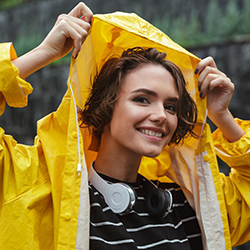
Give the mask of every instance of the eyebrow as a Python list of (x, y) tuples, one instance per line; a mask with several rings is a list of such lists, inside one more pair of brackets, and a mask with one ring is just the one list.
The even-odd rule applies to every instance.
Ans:
[(134, 93), (140, 93), (141, 92), (149, 95), (156, 96), (157, 94), (155, 92), (148, 89), (142, 88), (138, 88), (140, 89), (137, 89), (131, 92)]
[[(131, 92), (134, 93), (142, 93), (140, 92), (153, 96), (157, 96), (157, 95), (154, 91), (144, 88), (141, 88), (137, 89)], [(179, 98), (175, 97), (171, 97), (167, 98), (167, 100), (173, 102), (177, 103), (179, 100)]]

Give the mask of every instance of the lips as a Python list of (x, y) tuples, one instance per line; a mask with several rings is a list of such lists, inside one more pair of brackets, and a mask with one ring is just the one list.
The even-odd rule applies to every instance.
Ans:
[(154, 136), (158, 138), (162, 138), (164, 135), (164, 133), (160, 131), (156, 131), (151, 129), (139, 129), (137, 130), (144, 134), (151, 136)]

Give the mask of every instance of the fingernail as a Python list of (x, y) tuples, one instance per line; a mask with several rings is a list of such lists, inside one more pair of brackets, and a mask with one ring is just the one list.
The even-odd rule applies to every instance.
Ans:
[(199, 96), (201, 97), (199, 98), (202, 98), (203, 94), (201, 91)]
[(78, 55), (78, 54), (77, 52), (77, 55), (73, 58), (76, 59)]
[(199, 93), (201, 90), (201, 86), (199, 84), (198, 87)]
[(197, 67), (195, 70), (195, 74), (196, 74), (200, 71), (199, 70)]

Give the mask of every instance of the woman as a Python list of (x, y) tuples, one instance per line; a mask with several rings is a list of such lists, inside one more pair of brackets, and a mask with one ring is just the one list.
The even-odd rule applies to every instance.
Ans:
[[(73, 91), (68, 91), (57, 111), (38, 123), (38, 136), (33, 147), (18, 145), (2, 131), (1, 168), (3, 179), (2, 183), (0, 228), (1, 236), (0, 249), (20, 247), (24, 249), (87, 249), (89, 238), (89, 217), (89, 200), (87, 187), (86, 168), (81, 166), (81, 154), (88, 149), (81, 147), (85, 130), (81, 130), (83, 138), (77, 133), (79, 126), (74, 118), (75, 104)], [(137, 174), (142, 156), (155, 157), (162, 152), (167, 144), (181, 142), (187, 133), (191, 133), (195, 120), (195, 106), (187, 93), (185, 97), (190, 107), (185, 106), (181, 91), (186, 92), (184, 80), (180, 89), (173, 72), (182, 76), (177, 68), (172, 72), (164, 67), (163, 55), (155, 50), (148, 50), (163, 62), (151, 63), (151, 59), (144, 63), (138, 62), (133, 68), (123, 72), (120, 79), (120, 89), (117, 89), (116, 98), (112, 100), (113, 109), (109, 113), (110, 118), (101, 126), (88, 119), (93, 111), (91, 107), (93, 94), (87, 103), (82, 122), (93, 130), (96, 149), (98, 148), (98, 155), (92, 167), (105, 179), (112, 182), (118, 181), (129, 183), (133, 186), (137, 179)], [(249, 209), (246, 194), (246, 186), (250, 186), (244, 159), (240, 160), (230, 179), (222, 176), (219, 182), (213, 171), (211, 178), (206, 171), (200, 176), (201, 159), (197, 156), (197, 176), (199, 189), (195, 189), (195, 178), (190, 174), (193, 185), (191, 190), (174, 176), (171, 169), (166, 174), (183, 189), (175, 194), (177, 186), (170, 184), (175, 203), (178, 196), (186, 211), (191, 213), (185, 217), (195, 217), (191, 228), (196, 230), (191, 233), (181, 220), (182, 213), (175, 207), (163, 218), (150, 216), (146, 225), (157, 224), (160, 220), (165, 230), (151, 231), (143, 237), (145, 230), (137, 239), (133, 237), (133, 226), (128, 228), (127, 223), (134, 222), (135, 217), (129, 218), (133, 211), (124, 216), (120, 214), (116, 215), (103, 203), (101, 192), (96, 194), (95, 186), (90, 185), (91, 218), (90, 245), (93, 250), (101, 246), (127, 249), (127, 247), (136, 248), (164, 247), (169, 244), (174, 247), (201, 247), (201, 237), (203, 241), (204, 248), (211, 249), (222, 246), (220, 249), (230, 249), (229, 228), (233, 244), (240, 244), (249, 238), (249, 220), (245, 215)], [(28, 94), (31, 90), (22, 79), (51, 62), (65, 55), (73, 48), (72, 56), (76, 58), (84, 41), (88, 35), (92, 13), (82, 2), (67, 15), (60, 16), (53, 29), (40, 46), (29, 53), (12, 61), (13, 65), (9, 63), (6, 52), (4, 72), (1, 79), (3, 99), (18, 105), (20, 98), (24, 103), (23, 93)], [(247, 159), (249, 146), (248, 123), (236, 122), (227, 108), (233, 92), (233, 85), (229, 79), (217, 69), (212, 57), (201, 61), (197, 66), (196, 71), (199, 75), (200, 98), (208, 97), (208, 115), (220, 130), (215, 137), (226, 145), (234, 146), (233, 154)], [(120, 218), (120, 221), (106, 221), (126, 233), (126, 237), (120, 238), (121, 242), (106, 240), (102, 234), (109, 234), (109, 226), (104, 229), (100, 223), (108, 211), (112, 218)], [(207, 192), (207, 199), (211, 193), (216, 195), (216, 201), (208, 215), (212, 217), (211, 223), (207, 223), (207, 217), (202, 202), (196, 202), (203, 199), (203, 192)], [(167, 238), (165, 225), (171, 223), (167, 220), (173, 220), (174, 234), (172, 240)], [(213, 150), (206, 140), (211, 137), (208, 131), (201, 137), (201, 151), (204, 143), (206, 151)], [(202, 188), (210, 177), (217, 190), (208, 190), (209, 186)], [(111, 69), (109, 64), (103, 68), (104, 74), (99, 73), (95, 83)], [(72, 167), (77, 161), (80, 166), (81, 177)], [(144, 238), (148, 238), (154, 233), (151, 243), (139, 243)], [(186, 127), (184, 133), (176, 132), (182, 123)], [(208, 165), (207, 160), (203, 172), (217, 167)], [(235, 209), (242, 209), (241, 218), (235, 213)], [(128, 51), (121, 58), (129, 57), (134, 51)], [(102, 201), (103, 210), (93, 210), (94, 206), (99, 207)], [(215, 214), (221, 214), (221, 221), (213, 222), (217, 218)], [(74, 79), (69, 79), (69, 88), (74, 84)], [(15, 93), (16, 100), (11, 100), (10, 93)], [(188, 110), (186, 114), (182, 114), (184, 105)], [(95, 114), (96, 121), (100, 120), (99, 113)], [(226, 212), (228, 213), (230, 228), (227, 223)], [(234, 179), (241, 179), (241, 184), (237, 183)], [(156, 239), (160, 231), (164, 231), (162, 235)], [(123, 235), (120, 230), (117, 230), (119, 237)], [(165, 189), (169, 184), (160, 184)], [(205, 151), (200, 154), (197, 150), (197, 155), (203, 156)], [(145, 182), (142, 176), (139, 182)], [(242, 130), (238, 123), (247, 131)], [(127, 231), (131, 236), (127, 238)], [(89, 146), (85, 140), (84, 145)], [(19, 230), (14, 235), (14, 230)], [(222, 235), (222, 239), (216, 239)]]
[[(166, 54), (153, 49), (136, 48), (127, 50), (120, 58), (109, 59), (104, 65), (94, 82), (91, 95), (85, 105), (85, 109), (82, 115), (83, 123), (88, 126), (100, 142), (97, 158), (93, 164), (94, 169), (105, 179), (111, 182), (122, 182), (132, 186), (138, 196), (135, 200), (133, 207), (118, 210), (119, 204), (114, 204), (107, 199), (108, 206), (103, 201), (102, 197), (104, 188), (95, 189), (95, 182), (90, 178), (91, 185), (90, 189), (91, 225), (90, 243), (91, 249), (99, 249), (112, 248), (112, 242), (117, 242), (113, 249), (118, 245), (132, 249), (153, 246), (159, 249), (180, 247), (184, 249), (195, 249), (202, 249), (201, 235), (196, 219), (189, 223), (192, 227), (192, 233), (185, 227), (186, 223), (180, 222), (188, 217), (195, 217), (195, 213), (188, 204), (184, 204), (184, 195), (176, 184), (160, 185), (162, 189), (169, 188), (174, 189), (173, 194), (174, 205), (182, 203), (182, 212), (175, 208), (166, 216), (171, 209), (171, 204), (168, 205), (168, 198), (161, 192), (157, 193), (157, 188), (152, 185), (144, 183), (145, 179), (137, 176), (142, 156), (153, 157), (158, 156), (167, 144), (176, 145), (181, 142), (188, 133), (192, 133), (196, 118), (196, 105), (185, 89), (186, 84), (181, 72), (174, 64), (165, 59)], [(184, 232), (186, 230), (188, 236), (194, 236), (189, 241)], [(158, 205), (158, 198), (160, 204), (163, 200), (165, 205)], [(148, 197), (149, 192), (154, 193)], [(119, 192), (117, 188), (113, 192)], [(112, 196), (112, 191), (108, 193)]]

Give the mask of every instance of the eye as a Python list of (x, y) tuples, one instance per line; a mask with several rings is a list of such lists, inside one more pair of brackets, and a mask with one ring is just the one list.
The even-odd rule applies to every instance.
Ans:
[(176, 114), (177, 113), (177, 109), (176, 105), (172, 104), (168, 104), (164, 106), (164, 108), (172, 113)]
[(149, 104), (149, 102), (148, 98), (141, 96), (139, 96), (135, 98), (132, 100), (138, 103), (145, 104)]

